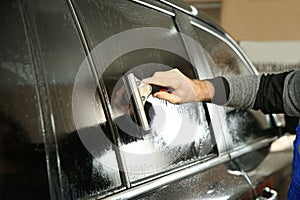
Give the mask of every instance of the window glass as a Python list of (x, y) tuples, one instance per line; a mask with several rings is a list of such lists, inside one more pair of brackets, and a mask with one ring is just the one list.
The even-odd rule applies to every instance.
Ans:
[[(175, 105), (149, 96), (144, 106), (145, 113), (150, 127), (150, 131), (143, 131), (141, 127), (137, 127), (140, 117), (134, 109), (135, 103), (126, 93), (126, 85), (124, 80), (129, 73), (133, 73), (139, 80), (153, 75), (157, 71), (163, 71), (176, 67), (185, 74), (190, 77), (194, 77), (191, 65), (185, 60), (171, 53), (159, 50), (148, 49), (146, 50), (136, 51), (122, 56), (110, 65), (108, 69), (115, 69), (114, 78), (112, 76), (108, 70), (103, 76), (106, 84), (115, 87), (108, 90), (111, 101), (113, 112), (113, 119), (116, 124), (122, 145), (122, 150), (129, 175), (130, 180), (132, 181), (180, 166), (207, 156), (213, 152), (214, 142), (209, 130), (204, 107), (202, 103), (192, 103), (180, 105)], [(120, 61), (128, 61), (121, 72), (118, 68)], [(118, 93), (121, 91), (123, 103), (118, 103), (119, 97), (113, 93)], [(134, 68), (131, 66), (139, 66)]]
[(36, 91), (36, 84), (34, 68), (31, 60), (20, 9), (17, 1), (2, 1), (0, 8), (0, 18), (1, 22), (0, 33), (0, 96), (0, 199), (49, 199), (45, 151), (44, 153), (43, 138), (39, 108), (38, 95)]
[[(205, 106), (201, 103), (193, 103), (181, 105), (174, 105), (154, 98), (150, 95), (142, 109), (145, 113), (150, 130), (144, 131), (139, 125), (141, 118), (137, 113), (136, 104), (133, 100), (126, 83), (128, 74), (132, 73), (140, 80), (151, 76), (157, 71), (168, 70), (174, 68), (178, 68), (189, 77), (195, 77), (192, 66), (189, 62), (183, 45), (170, 16), (128, 1), (113, 0), (105, 1), (94, 0), (87, 2), (78, 0), (76, 6), (88, 40), (96, 65), (105, 85), (113, 120), (115, 125), (115, 132), (120, 143), (121, 157), (126, 166), (125, 171), (129, 180), (134, 184), (134, 182), (153, 175), (170, 170), (183, 165), (206, 157), (215, 153), (213, 140), (208, 125)], [(180, 55), (160, 46), (161, 42), (166, 40), (175, 45), (176, 50)], [(117, 165), (110, 158), (110, 150), (103, 156), (102, 161), (111, 166)], [(153, 28), (146, 32), (141, 28)], [(115, 45), (108, 45), (107, 42), (113, 40), (111, 44)], [(104, 61), (110, 57), (110, 62)], [(116, 55), (116, 51), (121, 54)]]
[[(197, 36), (197, 40), (203, 47), (211, 58), (212, 62), (211, 66), (212, 72), (214, 76), (227, 75), (225, 76), (238, 75), (249, 75), (253, 73), (245, 63), (235, 51), (226, 43), (218, 37), (211, 34), (205, 31), (201, 27), (201, 22), (192, 21), (192, 23)], [(226, 119), (223, 120), (226, 122), (226, 130), (231, 137), (232, 145), (234, 147), (238, 147), (252, 142), (260, 137), (264, 137), (269, 135), (269, 123), (266, 117), (263, 113), (259, 111), (245, 110), (238, 110), (231, 108), (226, 107)]]
[(29, 16), (31, 29), (35, 30), (37, 35), (31, 36), (39, 46), (36, 46), (40, 55), (34, 55), (34, 59), (42, 59), (37, 67), (44, 70), (46, 81), (46, 85), (49, 91), (50, 109), (50, 113), (53, 117), (53, 127), (57, 143), (49, 144), (54, 154), (57, 147), (58, 151), (58, 164), (60, 165), (61, 173), (59, 178), (62, 183), (62, 190), (66, 199), (75, 199), (85, 197), (91, 194), (99, 193), (121, 186), (121, 184), (118, 167), (113, 171), (111, 171), (99, 163), (99, 157), (109, 149), (111, 152), (111, 159), (116, 160), (116, 157), (112, 148), (110, 133), (97, 90), (96, 86), (96, 82), (89, 67), (78, 33), (68, 6), (64, 1), (50, 1), (29, 1), (24, 5), (25, 11)]

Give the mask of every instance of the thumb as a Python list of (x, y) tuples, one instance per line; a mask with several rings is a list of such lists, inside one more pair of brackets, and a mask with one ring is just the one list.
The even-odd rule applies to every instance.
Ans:
[(174, 104), (179, 104), (180, 102), (177, 95), (176, 95), (172, 93), (162, 92), (158, 92), (153, 95), (153, 96), (158, 98), (161, 99), (162, 99)]

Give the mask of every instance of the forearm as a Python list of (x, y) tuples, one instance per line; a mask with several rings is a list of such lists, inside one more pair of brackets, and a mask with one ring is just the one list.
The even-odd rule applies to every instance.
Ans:
[(197, 101), (203, 102), (210, 102), (219, 105), (224, 105), (228, 101), (229, 93), (229, 85), (227, 80), (223, 77), (220, 76), (215, 78), (204, 80), (200, 80), (194, 79), (192, 80), (194, 84), (194, 91), (197, 97)]
[(157, 72), (151, 77), (142, 80), (146, 83), (166, 87), (171, 89), (171, 93), (162, 91), (157, 92), (152, 96), (166, 100), (172, 103), (177, 104), (200, 101), (211, 102), (220, 105), (224, 105), (240, 109), (259, 109), (266, 113), (285, 113), (292, 116), (300, 116), (300, 103), (299, 99), (300, 95), (300, 71), (289, 72), (269, 75), (258, 75), (219, 77), (207, 80), (197, 80), (188, 78), (177, 69), (173, 69), (165, 72)]
[(260, 76), (255, 76), (251, 75), (249, 76), (238, 76), (222, 77), (218, 77), (211, 79), (206, 80), (212, 83), (215, 90), (214, 96), (209, 100), (213, 103), (220, 105), (225, 105), (230, 107), (234, 107), (240, 109), (244, 109), (253, 108), (256, 97), (257, 92), (259, 88)]
[(258, 89), (259, 91), (260, 85), (261, 75), (255, 76), (257, 75), (246, 75), (244, 76), (232, 76), (224, 77), (228, 82), (229, 88), (229, 92), (228, 99), (225, 105), (236, 108), (241, 109), (252, 109), (254, 106), (257, 95)]
[(196, 93), (198, 101), (204, 101), (213, 103), (219, 105), (226, 105), (226, 106), (244, 109), (252, 108), (255, 100), (259, 85), (260, 76), (254, 76), (240, 76), (224, 77), (220, 76), (202, 81), (193, 80), (197, 87)]

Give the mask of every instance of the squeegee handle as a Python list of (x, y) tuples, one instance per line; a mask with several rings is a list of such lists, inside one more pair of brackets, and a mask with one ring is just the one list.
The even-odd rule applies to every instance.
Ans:
[(166, 92), (170, 93), (173, 91), (169, 88), (160, 86), (151, 84), (152, 90), (151, 94), (153, 94), (157, 92)]

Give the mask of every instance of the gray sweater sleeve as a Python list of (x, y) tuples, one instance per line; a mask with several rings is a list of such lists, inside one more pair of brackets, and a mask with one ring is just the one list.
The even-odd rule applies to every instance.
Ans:
[(295, 116), (300, 117), (300, 70), (292, 72), (286, 76), (284, 83), (283, 96), (283, 106), (286, 114), (290, 115), (291, 116)]
[[(257, 76), (253, 75), (247, 76), (239, 76), (223, 77), (227, 80), (229, 87), (229, 94), (227, 103), (225, 105), (232, 107), (244, 109), (260, 109), (266, 113), (278, 113), (282, 112), (292, 116), (300, 117), (300, 71), (293, 71), (283, 76), (283, 74), (264, 76), (266, 75), (261, 75)], [(282, 83), (277, 81), (281, 81), (282, 79)]]
[(249, 109), (253, 108), (256, 97), (256, 95), (259, 89), (260, 80), (261, 76), (245, 75), (247, 76), (233, 76), (223, 77), (228, 81), (229, 87), (229, 96), (226, 105), (230, 107), (234, 107), (240, 109)]

